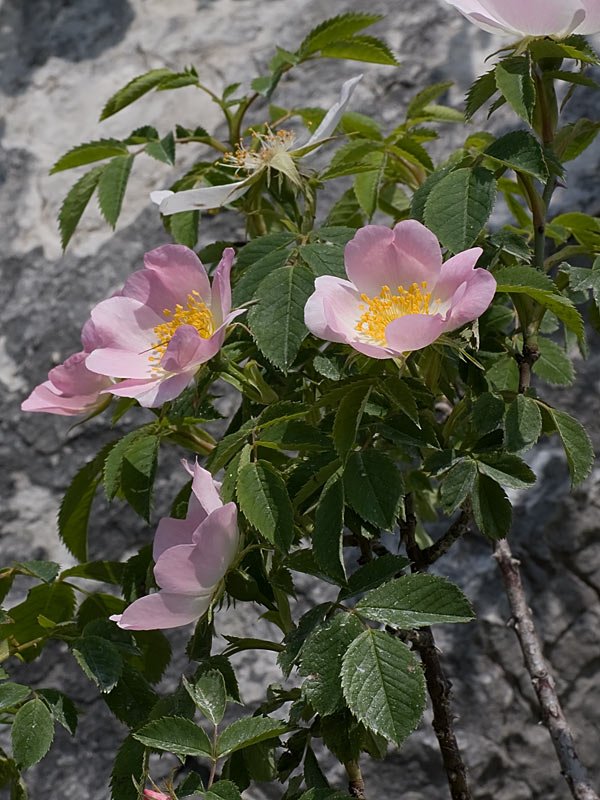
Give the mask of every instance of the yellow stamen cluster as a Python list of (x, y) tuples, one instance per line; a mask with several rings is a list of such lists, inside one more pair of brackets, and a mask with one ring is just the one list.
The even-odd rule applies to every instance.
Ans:
[(385, 332), (387, 325), (396, 319), (407, 315), (420, 314), (430, 314), (431, 292), (427, 292), (427, 282), (423, 281), (420, 286), (414, 282), (407, 291), (402, 285), (397, 287), (397, 294), (392, 295), (390, 288), (384, 285), (378, 297), (370, 298), (365, 294), (360, 295), (363, 302), (358, 308), (364, 312), (355, 328), (368, 339), (379, 345), (386, 345)]
[(264, 134), (252, 131), (252, 138), (260, 144), (260, 149), (253, 149), (252, 145), (248, 149), (241, 141), (234, 153), (230, 152), (224, 155), (223, 164), (229, 166), (233, 166), (237, 169), (241, 168), (250, 172), (254, 172), (268, 165), (275, 155), (282, 152), (286, 152), (292, 148), (295, 140), (295, 132), (282, 130), (273, 133), (269, 128), (268, 133)]
[(164, 308), (163, 313), (168, 320), (158, 325), (153, 329), (158, 341), (153, 346), (149, 359), (154, 365), (152, 370), (159, 370), (158, 364), (165, 352), (169, 343), (175, 332), (182, 325), (190, 325), (194, 327), (202, 339), (207, 339), (211, 337), (215, 329), (213, 315), (201, 299), (198, 291), (194, 290), (187, 295), (187, 302), (185, 308), (180, 304), (176, 304), (174, 311)]

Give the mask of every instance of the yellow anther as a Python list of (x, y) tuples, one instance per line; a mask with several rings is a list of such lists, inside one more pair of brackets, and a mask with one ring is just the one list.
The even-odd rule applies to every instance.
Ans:
[[(431, 292), (427, 292), (427, 282), (423, 281), (420, 286), (414, 282), (408, 290), (401, 285), (397, 287), (397, 294), (392, 295), (390, 287), (383, 285), (379, 296), (370, 299), (366, 294), (361, 294), (361, 299), (367, 304), (367, 308), (362, 314), (355, 328), (368, 339), (380, 345), (386, 345), (385, 330), (388, 324), (398, 318), (413, 314), (430, 314)], [(364, 306), (360, 305), (358, 310), (363, 310)]]
[(180, 303), (176, 304), (174, 312), (169, 309), (164, 309), (163, 313), (169, 320), (156, 326), (154, 330), (157, 340), (152, 349), (149, 360), (153, 365), (152, 369), (157, 371), (161, 368), (157, 366), (165, 352), (169, 343), (175, 332), (182, 325), (190, 325), (195, 328), (201, 338), (208, 339), (214, 332), (215, 328), (213, 316), (210, 310), (202, 300), (197, 300), (200, 296), (196, 289), (187, 295), (186, 309)]

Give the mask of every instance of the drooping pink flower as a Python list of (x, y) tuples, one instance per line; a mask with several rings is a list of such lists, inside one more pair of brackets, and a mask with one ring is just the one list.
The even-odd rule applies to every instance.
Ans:
[(517, 38), (533, 36), (551, 36), (558, 39), (564, 38), (573, 33), (584, 34), (592, 34), (600, 31), (600, 0), (445, 0), (454, 6), (468, 19), (479, 27), (489, 32), (507, 34)]
[(90, 414), (108, 404), (109, 400), (102, 392), (113, 383), (112, 378), (92, 372), (86, 367), (86, 358), (99, 341), (92, 321), (88, 320), (82, 331), (83, 350), (68, 357), (64, 363), (53, 368), (48, 374), (48, 379), (33, 389), (30, 395), (20, 406), (23, 411), (52, 413), (67, 416)]
[(236, 504), (231, 502), (224, 505), (219, 494), (220, 485), (212, 479), (211, 474), (196, 463), (193, 468), (183, 460), (185, 467), (192, 477), (192, 488), (186, 519), (163, 518), (159, 523), (153, 544), (154, 576), (160, 590), (134, 601), (122, 614), (109, 617), (123, 629), (138, 630), (164, 629), (185, 625), (196, 620), (208, 609), (220, 583), (235, 557), (239, 542)]
[(495, 293), (496, 281), (485, 269), (473, 269), (482, 251), (479, 247), (459, 253), (443, 263), (439, 242), (433, 233), (416, 220), (406, 220), (398, 223), (393, 230), (383, 226), (369, 225), (359, 229), (345, 249), (346, 280), (331, 276), (320, 276), (315, 281), (315, 290), (305, 305), (305, 323), (313, 334), (322, 339), (349, 344), (356, 350), (373, 358), (392, 358), (430, 345), (441, 335), (479, 317), (489, 305)]
[(157, 792), (149, 789), (144, 789), (143, 795), (145, 800), (170, 800), (169, 796), (161, 792)]
[(203, 265), (193, 251), (181, 245), (165, 245), (145, 254), (145, 269), (132, 273), (121, 292), (97, 305), (90, 314), (102, 343), (86, 358), (86, 365), (92, 372), (127, 379), (106, 390), (116, 395), (136, 398), (143, 407), (156, 407), (178, 396), (193, 378), (199, 366), (215, 356), (223, 343), (227, 325), (245, 309), (231, 310), (230, 270), (234, 255), (233, 248), (225, 248), (211, 286)]

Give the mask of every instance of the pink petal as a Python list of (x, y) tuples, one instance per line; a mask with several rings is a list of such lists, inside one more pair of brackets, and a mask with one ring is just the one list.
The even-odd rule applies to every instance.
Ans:
[(210, 605), (211, 599), (211, 594), (195, 596), (175, 594), (160, 591), (138, 599), (124, 611), (122, 615), (113, 615), (109, 618), (116, 622), (119, 627), (128, 630), (145, 630), (164, 629), (182, 626), (193, 622), (203, 615)]
[(81, 334), (81, 339), (84, 351), (88, 353), (97, 347), (101, 345), (101, 340), (91, 317), (90, 317), (83, 326)]
[(30, 395), (21, 405), (21, 410), (29, 412), (42, 412), (68, 416), (75, 416), (89, 413), (107, 402), (106, 398), (99, 398), (98, 394), (82, 396), (67, 397), (56, 392), (55, 388), (49, 380), (34, 388)]
[(435, 286), (429, 287), (432, 294), (432, 301), (439, 298), (443, 303), (451, 298), (459, 285), (464, 281), (468, 280), (472, 276), (475, 265), (483, 251), (480, 247), (475, 247), (457, 254), (448, 259), (442, 266), (439, 278)]
[(195, 595), (209, 592), (221, 580), (228, 568), (237, 548), (238, 539), (237, 526), (237, 509), (234, 503), (230, 503), (211, 513), (201, 524), (193, 536), (195, 544), (174, 546), (164, 551), (157, 560), (154, 570), (155, 579), (158, 585), (167, 592)]
[[(204, 514), (207, 515), (224, 505), (218, 491), (218, 485), (213, 479), (211, 473), (207, 470), (199, 466), (196, 459), (193, 469), (192, 476), (192, 495), (197, 501)], [(188, 467), (187, 462), (184, 466)]]
[(305, 323), (308, 328), (315, 336), (330, 341), (347, 342), (355, 336), (355, 327), (360, 315), (359, 306), (361, 302), (360, 296), (353, 284), (348, 281), (332, 276), (320, 276), (315, 281), (315, 292), (309, 298), (305, 306), (304, 315)]
[(346, 271), (350, 280), (360, 292), (372, 297), (379, 295), (383, 286), (387, 285), (394, 293), (399, 285), (408, 288), (414, 283), (420, 284), (426, 280), (430, 285), (437, 281), (442, 262), (441, 250), (437, 239), (433, 233), (420, 223), (414, 220), (405, 220), (400, 222), (391, 230), (383, 226), (369, 225), (358, 230), (354, 238), (346, 245), (345, 252)]
[(198, 518), (189, 516), (184, 520), (167, 517), (160, 520), (158, 524), (153, 543), (153, 560), (156, 562), (165, 550), (180, 545), (187, 545), (192, 544), (192, 535), (204, 517)]
[(163, 793), (154, 791), (153, 790), (145, 789), (143, 795), (144, 793), (144, 800), (170, 800), (169, 796)]
[(571, 0), (503, 0), (480, 0), (484, 12), (509, 30), (525, 35), (534, 35), (567, 34), (572, 30), (572, 26), (581, 23), (584, 17), (580, 3), (575, 3)]
[[(204, 266), (193, 250), (182, 245), (164, 245), (145, 254), (144, 259), (145, 267), (159, 278), (166, 291), (170, 293), (175, 301), (185, 306), (189, 293), (195, 290), (199, 293), (201, 299), (210, 307), (211, 293), (209, 281)], [(174, 306), (167, 303), (162, 307), (174, 310)]]
[(450, 303), (450, 310), (446, 317), (445, 330), (453, 330), (481, 316), (489, 306), (494, 296), (497, 284), (493, 276), (484, 269), (475, 269), (466, 281), (459, 286), (454, 294)]
[(168, 401), (175, 399), (190, 384), (194, 376), (194, 371), (178, 373), (165, 377), (161, 375), (157, 378), (145, 379), (131, 379), (123, 381), (104, 391), (119, 396), (135, 398), (141, 406), (148, 408), (157, 407)]
[(170, 373), (180, 372), (202, 364), (214, 357), (222, 345), (225, 335), (225, 329), (221, 328), (208, 339), (203, 339), (192, 325), (180, 325), (172, 336), (160, 362), (161, 368)]
[(231, 309), (231, 296), (230, 275), (232, 263), (235, 255), (233, 248), (225, 248), (214, 275), (212, 287), (212, 298), (211, 309), (216, 324), (220, 325)]
[(50, 382), (58, 393), (69, 396), (96, 395), (113, 382), (105, 375), (99, 375), (89, 370), (86, 366), (87, 353), (80, 352), (72, 355), (66, 359), (64, 363), (50, 370), (48, 377)]
[(581, 0), (583, 6), (585, 10), (586, 15), (583, 23), (578, 26), (577, 33), (586, 35), (600, 32), (600, 4), (595, 0)]
[(386, 341), (389, 349), (400, 355), (405, 352), (421, 349), (434, 342), (444, 331), (444, 320), (441, 315), (411, 314), (397, 319), (388, 324), (385, 330)]

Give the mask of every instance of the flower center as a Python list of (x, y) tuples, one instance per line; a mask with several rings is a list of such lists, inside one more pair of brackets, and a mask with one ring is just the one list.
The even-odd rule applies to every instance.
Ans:
[[(407, 315), (436, 313), (430, 311), (431, 293), (427, 291), (427, 282), (423, 281), (420, 286), (414, 282), (407, 291), (402, 285), (397, 287), (397, 294), (392, 294), (389, 286), (383, 286), (379, 295), (371, 299), (365, 294), (360, 295), (364, 303), (359, 305), (359, 309), (363, 312), (355, 328), (369, 340), (383, 346), (386, 345), (385, 331), (388, 324), (394, 320)], [(440, 303), (439, 298), (434, 304)]]
[(209, 339), (215, 330), (213, 315), (206, 305), (200, 298), (199, 292), (193, 290), (187, 297), (187, 302), (185, 308), (180, 304), (175, 305), (175, 310), (164, 309), (163, 314), (169, 319), (153, 328), (158, 341), (153, 345), (149, 360), (154, 363), (153, 369), (158, 369), (157, 365), (166, 351), (168, 345), (176, 330), (182, 325), (190, 325), (195, 328), (202, 339)]
[(222, 163), (228, 166), (233, 166), (237, 169), (242, 168), (249, 172), (255, 172), (268, 165), (275, 155), (288, 152), (293, 146), (296, 133), (282, 129), (274, 133), (270, 129), (265, 134), (252, 131), (252, 138), (260, 145), (260, 149), (247, 148), (241, 141), (234, 153), (226, 153)]

